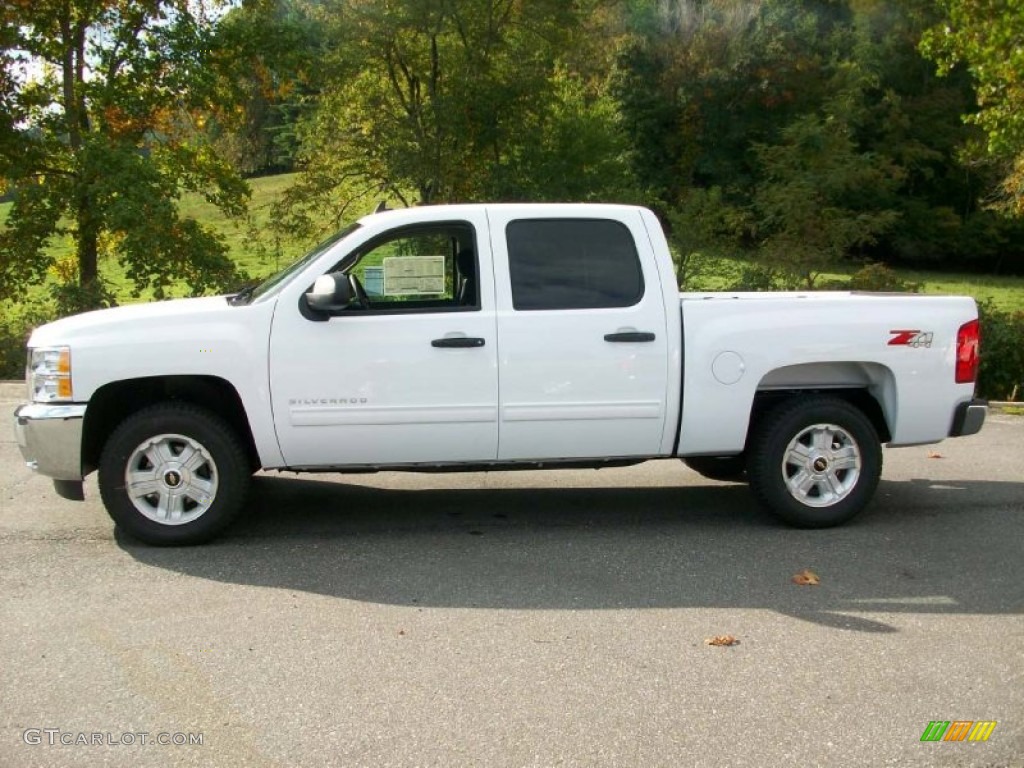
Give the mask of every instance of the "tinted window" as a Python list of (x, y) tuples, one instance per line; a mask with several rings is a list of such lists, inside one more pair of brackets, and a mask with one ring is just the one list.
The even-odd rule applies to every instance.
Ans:
[(513, 306), (517, 310), (574, 309), (624, 307), (636, 304), (643, 295), (643, 279), (638, 256), (631, 233), (622, 223), (606, 220), (583, 219), (579, 220), (520, 220), (509, 223), (506, 230), (509, 254)]

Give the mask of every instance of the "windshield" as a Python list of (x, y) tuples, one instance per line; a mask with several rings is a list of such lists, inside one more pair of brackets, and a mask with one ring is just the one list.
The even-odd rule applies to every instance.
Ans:
[(319, 257), (337, 243), (361, 227), (357, 222), (332, 235), (287, 267), (259, 283), (244, 289), (236, 294), (232, 299), (232, 303), (248, 303), (269, 293), (274, 289), (284, 283), (294, 274), (300, 271), (307, 265)]

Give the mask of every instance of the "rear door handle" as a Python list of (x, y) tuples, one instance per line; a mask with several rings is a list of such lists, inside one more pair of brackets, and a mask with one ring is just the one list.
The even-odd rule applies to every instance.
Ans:
[(652, 342), (656, 339), (656, 335), (651, 332), (644, 332), (633, 331), (629, 332), (621, 332), (606, 334), (603, 339), (608, 342)]
[(472, 348), (483, 347), (485, 344), (485, 339), (477, 337), (445, 337), (431, 340), (431, 346), (439, 348)]

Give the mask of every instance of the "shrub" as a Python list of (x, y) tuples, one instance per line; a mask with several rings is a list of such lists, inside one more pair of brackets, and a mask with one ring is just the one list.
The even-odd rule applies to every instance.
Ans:
[(744, 291), (776, 291), (799, 290), (801, 286), (799, 278), (789, 271), (767, 263), (754, 262), (746, 265), (742, 270), (739, 280), (732, 286), (731, 290)]
[(977, 390), (981, 396), (997, 400), (1016, 400), (1024, 389), (1024, 311), (1007, 311), (996, 308), (991, 301), (979, 302), (982, 338), (980, 371)]
[(5, 301), (0, 304), (0, 379), (23, 379), (26, 360), (25, 353), (26, 342), (33, 328), (55, 319), (57, 313), (47, 304), (42, 302), (16, 303)]
[(884, 264), (869, 262), (851, 275), (845, 287), (850, 290), (884, 292), (907, 292), (918, 293), (922, 285), (904, 279), (899, 273)]

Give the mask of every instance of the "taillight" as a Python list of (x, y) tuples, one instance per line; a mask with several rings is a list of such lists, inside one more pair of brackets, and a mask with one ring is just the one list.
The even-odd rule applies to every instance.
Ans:
[(957, 339), (957, 351), (955, 375), (955, 383), (971, 383), (976, 381), (979, 367), (980, 335), (980, 321), (976, 319), (962, 325), (959, 329)]

